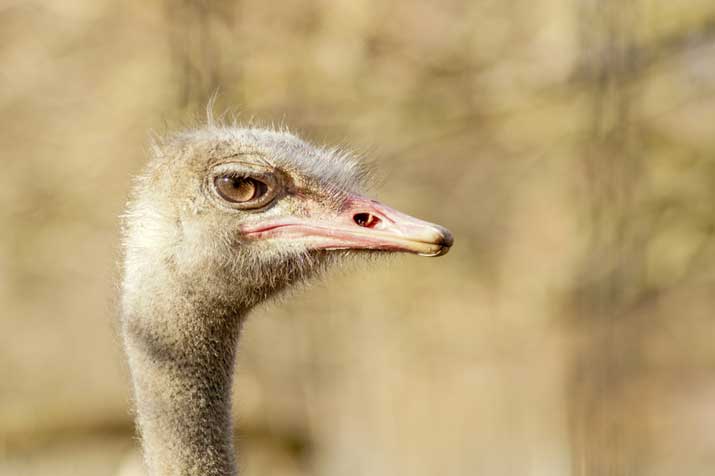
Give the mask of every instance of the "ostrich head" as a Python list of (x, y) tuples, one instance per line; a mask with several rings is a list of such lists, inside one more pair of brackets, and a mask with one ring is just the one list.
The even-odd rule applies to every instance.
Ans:
[(362, 195), (361, 190), (367, 175), (365, 166), (349, 155), (312, 146), (287, 132), (210, 126), (176, 134), (158, 141), (153, 148), (153, 158), (145, 174), (139, 179), (126, 216), (126, 286), (145, 285), (141, 280), (156, 274), (159, 269), (171, 269), (171, 275), (194, 287), (200, 283), (218, 297), (240, 298), (243, 306), (252, 306), (272, 293), (313, 274), (344, 253), (330, 252), (336, 250), (404, 251), (427, 256), (438, 256), (446, 253), (453, 242), (451, 235), (445, 228), (408, 216)]
[(144, 174), (138, 180), (124, 220), (124, 277), (122, 285), (122, 332), (132, 374), (137, 414), (147, 464), (151, 475), (183, 475), (222, 476), (235, 475), (236, 467), (231, 435), (230, 394), (235, 349), (242, 319), (254, 306), (289, 285), (311, 276), (344, 253), (335, 250), (405, 251), (432, 257), (446, 253), (453, 241), (447, 229), (408, 216), (362, 196), (360, 189), (366, 172), (358, 162), (348, 156), (312, 146), (285, 132), (210, 126), (163, 138), (154, 146), (152, 158)]

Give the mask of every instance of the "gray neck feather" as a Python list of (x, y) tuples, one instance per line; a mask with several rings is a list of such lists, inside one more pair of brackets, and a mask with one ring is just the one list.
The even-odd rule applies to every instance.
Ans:
[(152, 286), (152, 282), (139, 282), (142, 292), (124, 296), (124, 312), (122, 318), (122, 330), (133, 381), (138, 423), (147, 465), (151, 476), (228, 476), (237, 474), (232, 437), (231, 412), (231, 386), (236, 348), (242, 320), (249, 308), (226, 300), (220, 293), (207, 292), (206, 286), (212, 284), (183, 284), (163, 273), (151, 280), (162, 285)]

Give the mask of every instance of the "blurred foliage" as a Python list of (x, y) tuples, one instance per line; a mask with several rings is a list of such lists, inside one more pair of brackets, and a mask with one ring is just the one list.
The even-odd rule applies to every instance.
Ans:
[(0, 310), (0, 475), (111, 475), (132, 458), (134, 442), (127, 378), (116, 331), (118, 220), (132, 177), (144, 163), (148, 130), (162, 131), (201, 119), (210, 97), (218, 92), (215, 113), (237, 114), (243, 122), (285, 124), (314, 141), (344, 144), (378, 163), (383, 177), (375, 191), (389, 204), (450, 227), (458, 240), (451, 254), (437, 261), (400, 258), (332, 273), (328, 281), (254, 313), (245, 331), (239, 357), (236, 413), (244, 475), (364, 474), (629, 475), (709, 474), (715, 461), (714, 320), (715, 270), (715, 7), (711, 0), (463, 1), (290, 0), (274, 4), (253, 0), (185, 0), (146, 2), (0, 0), (0, 143)]

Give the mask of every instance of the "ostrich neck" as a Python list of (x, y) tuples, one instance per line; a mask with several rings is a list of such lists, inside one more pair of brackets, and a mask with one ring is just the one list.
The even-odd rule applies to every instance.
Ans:
[(230, 476), (236, 474), (231, 421), (231, 387), (236, 348), (242, 319), (249, 308), (222, 304), (221, 299), (212, 299), (192, 287), (171, 293), (159, 289), (151, 292), (151, 284), (140, 287), (144, 290), (139, 299), (128, 299), (125, 293), (125, 307), (122, 323), (125, 346), (133, 381), (138, 423), (146, 462), (151, 476)]

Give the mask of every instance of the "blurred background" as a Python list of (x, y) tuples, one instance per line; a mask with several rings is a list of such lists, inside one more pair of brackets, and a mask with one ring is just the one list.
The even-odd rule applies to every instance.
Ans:
[(375, 194), (398, 209), (449, 227), (457, 237), (453, 251), (439, 261), (403, 256), (331, 273), (328, 279), (286, 301), (261, 308), (249, 319), (239, 351), (236, 413), (242, 475), (631, 475), (711, 475), (715, 462), (715, 4), (710, 0), (539, 0), (331, 0), (267, 2), (262, 0), (70, 1), (0, 0), (0, 476), (128, 475), (136, 454), (127, 371), (117, 334), (119, 222), (131, 180), (145, 162), (149, 131), (172, 129), (203, 117), (210, 97), (218, 90), (215, 112), (238, 113), (241, 120), (285, 124), (314, 142), (350, 146), (377, 162), (382, 180)]

